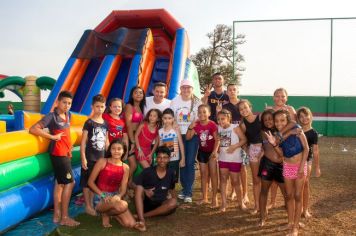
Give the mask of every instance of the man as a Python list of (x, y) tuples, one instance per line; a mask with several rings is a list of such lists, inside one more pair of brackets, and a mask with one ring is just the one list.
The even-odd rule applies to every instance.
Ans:
[(161, 82), (158, 82), (154, 84), (153, 90), (153, 94), (154, 96), (147, 97), (146, 100), (146, 105), (144, 109), (144, 114), (146, 115), (149, 110), (155, 108), (159, 109), (162, 113), (167, 107), (168, 109), (170, 106), (171, 101), (170, 100), (165, 98), (167, 94), (167, 89), (166, 84), (165, 84)]
[(144, 169), (140, 175), (135, 180), (136, 187), (135, 192), (135, 201), (137, 214), (139, 222), (141, 228), (145, 229), (145, 217), (150, 217), (170, 214), (173, 213), (177, 206), (177, 196), (174, 189), (175, 187), (175, 175), (173, 170), (167, 168), (170, 158), (170, 151), (168, 147), (162, 146), (157, 148), (156, 153), (157, 166)]
[[(228, 103), (229, 102), (229, 98), (225, 91), (223, 89), (224, 83), (224, 79), (221, 73), (219, 72), (218, 72), (212, 75), (212, 84), (209, 84), (206, 90), (202, 99), (202, 102), (209, 105), (211, 109), (211, 114), (209, 118), (211, 120), (212, 120), (217, 123), (217, 119), (216, 115), (218, 110), (216, 109), (221, 110), (222, 106)], [(215, 88), (211, 92), (212, 87)]]

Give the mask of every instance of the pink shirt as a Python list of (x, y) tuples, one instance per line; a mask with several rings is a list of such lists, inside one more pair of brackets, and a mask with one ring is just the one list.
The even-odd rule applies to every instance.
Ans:
[(194, 131), (195, 131), (199, 139), (199, 149), (204, 152), (212, 152), (214, 148), (215, 140), (213, 135), (215, 131), (216, 133), (218, 128), (217, 126), (215, 123), (215, 122), (209, 120), (209, 122), (205, 125), (203, 125), (198, 121), (195, 127), (194, 126)]

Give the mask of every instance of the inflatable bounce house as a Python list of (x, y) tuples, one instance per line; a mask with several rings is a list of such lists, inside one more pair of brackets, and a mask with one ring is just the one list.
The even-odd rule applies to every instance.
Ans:
[(52, 195), (54, 182), (52, 169), (47, 151), (49, 141), (29, 134), (28, 129), (45, 114), (51, 111), (55, 105), (56, 98), (61, 90), (68, 90), (74, 94), (72, 107), (71, 138), (74, 145), (72, 163), (77, 185), (73, 192), (79, 192), (80, 158), (79, 148), (81, 137), (81, 130), (84, 123), (91, 111), (91, 100), (94, 95), (101, 93), (109, 99), (113, 97), (123, 98), (127, 103), (131, 88), (138, 84), (150, 95), (154, 82), (165, 82), (168, 86), (168, 98), (172, 100), (179, 92), (179, 85), (182, 79), (192, 80), (195, 86), (196, 96), (200, 97), (200, 90), (197, 71), (193, 63), (188, 59), (189, 53), (189, 42), (186, 30), (164, 9), (150, 10), (114, 11), (107, 17), (93, 30), (86, 30), (65, 65), (40, 113), (34, 113), (26, 111), (16, 111), (11, 124), (5, 120), (6, 124), (11, 126), (12, 132), (0, 133), (0, 233), (5, 231), (37, 213), (46, 209), (52, 205)]

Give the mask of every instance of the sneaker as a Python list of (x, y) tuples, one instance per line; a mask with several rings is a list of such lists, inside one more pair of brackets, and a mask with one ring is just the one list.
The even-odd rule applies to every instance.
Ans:
[(192, 197), (185, 197), (184, 200), (185, 203), (192, 203)]
[(178, 199), (184, 200), (185, 199), (185, 195), (183, 193), (179, 193), (177, 197), (178, 197)]

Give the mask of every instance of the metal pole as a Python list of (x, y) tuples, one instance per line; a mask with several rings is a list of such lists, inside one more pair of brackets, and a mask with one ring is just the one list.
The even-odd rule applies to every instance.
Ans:
[(330, 65), (329, 76), (329, 97), (333, 96), (332, 95), (332, 75), (333, 69), (332, 71), (333, 67), (333, 19), (331, 19), (330, 22), (330, 63), (329, 67)]

